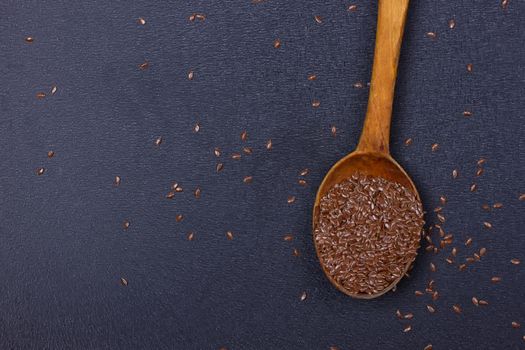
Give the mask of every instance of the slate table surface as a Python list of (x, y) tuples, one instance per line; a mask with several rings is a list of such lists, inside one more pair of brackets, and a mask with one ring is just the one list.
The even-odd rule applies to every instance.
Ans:
[[(391, 147), (393, 155), (409, 171), (420, 191), (430, 225), (437, 223), (433, 210), (446, 195), (444, 231), (453, 234), (454, 242), (436, 255), (421, 251), (411, 275), (400, 283), (396, 292), (371, 301), (352, 300), (333, 288), (323, 275), (315, 255), (311, 233), (311, 210), (317, 187), (331, 165), (355, 147), (365, 115), (377, 17), (377, 1), (230, 1), (53, 1), (5, 0), (0, 3), (0, 143), (2, 169), (0, 180), (0, 349), (331, 349), (422, 349), (430, 343), (434, 349), (525, 349), (524, 226), (524, 133), (524, 1), (512, 0), (503, 7), (500, 0), (472, 1), (412, 1), (401, 54), (394, 107)], [(457, 266), (485, 246), (487, 254), (461, 273)], [(415, 297), (414, 290), (423, 290), (432, 279), (440, 298), (433, 303), (429, 295)], [(175, 181), (184, 189), (171, 200), (164, 198)], [(444, 262), (454, 246), (459, 250), (453, 266)], [(397, 320), (395, 310), (414, 314), (413, 320)], [(490, 305), (475, 307), (471, 296), (488, 301)], [(484, 158), (483, 175), (476, 177), (477, 161)], [(485, 211), (481, 205), (499, 203), (504, 207)], [(430, 315), (425, 305), (434, 305), (438, 312)], [(192, 190), (201, 187), (201, 198), (196, 200)], [(503, 278), (499, 284), (490, 283), (493, 275)], [(461, 315), (451, 311), (454, 304), (461, 306)], [(230, 158), (235, 151), (243, 154), (240, 160)], [(253, 176), (252, 184), (243, 183), (244, 176)], [(252, 147), (252, 155), (242, 153), (243, 147)], [(292, 242), (282, 240), (285, 234), (293, 234)], [(311, 169), (307, 176), (298, 175), (303, 168)], [(469, 236), (474, 240), (468, 248), (463, 244)], [(429, 270), (430, 261), (438, 267), (436, 273)], [(215, 146), (221, 149), (221, 157), (213, 155)], [(308, 186), (299, 186), (298, 179), (305, 178)], [(193, 14), (203, 14), (205, 18), (188, 19)], [(511, 258), (523, 261), (519, 266), (510, 263)], [(216, 172), (217, 163), (224, 163), (222, 172)], [(120, 186), (114, 186), (115, 175), (121, 178)], [(513, 320), (524, 326), (513, 329)], [(245, 142), (239, 135), (247, 130)]]

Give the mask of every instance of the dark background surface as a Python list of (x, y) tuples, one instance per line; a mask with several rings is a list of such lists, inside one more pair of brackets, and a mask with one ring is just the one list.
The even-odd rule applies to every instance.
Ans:
[[(412, 1), (400, 61), (392, 134), (392, 153), (412, 176), (419, 189), (431, 224), (440, 195), (447, 195), (445, 232), (454, 234), (454, 243), (438, 254), (421, 253), (409, 279), (404, 279), (395, 292), (371, 301), (354, 301), (332, 287), (322, 273), (316, 258), (311, 235), (311, 209), (317, 187), (331, 164), (355, 148), (366, 109), (377, 9), (376, 1), (297, 1), (269, 0), (256, 4), (247, 1), (8, 1), (0, 3), (0, 146), (2, 162), (0, 177), (0, 349), (327, 349), (422, 349), (431, 342), (435, 349), (524, 349), (525, 297), (523, 264), (511, 265), (511, 258), (525, 260), (523, 182), (524, 35), (524, 1), (511, 0), (505, 10), (498, 1)], [(487, 247), (487, 256), (459, 273), (457, 266), (482, 247)], [(433, 304), (429, 296), (415, 296), (433, 278), (441, 297)], [(171, 201), (164, 198), (174, 180), (185, 189)], [(230, 154), (251, 146), (254, 153), (233, 161)], [(412, 321), (399, 321), (394, 314), (396, 309), (416, 315)], [(444, 263), (453, 245), (460, 250), (453, 266)], [(306, 188), (298, 185), (299, 171), (310, 168)], [(486, 158), (483, 175), (475, 177), (476, 161)], [(470, 300), (473, 295), (490, 303), (485, 307), (475, 307)], [(205, 13), (206, 21), (188, 21), (191, 13)], [(503, 208), (483, 211), (482, 204), (503, 203)], [(191, 194), (197, 185), (203, 189), (199, 201)], [(452, 312), (452, 304), (462, 305), (462, 315)], [(425, 305), (434, 304), (438, 312), (430, 315)], [(218, 160), (212, 152), (216, 146), (224, 152)], [(49, 95), (41, 101), (34, 96), (41, 90)], [(215, 165), (223, 161), (225, 170), (216, 174)], [(491, 276), (502, 276), (502, 283), (491, 284)], [(123, 179), (119, 187), (112, 186), (116, 174)], [(313, 98), (322, 101), (319, 109), (311, 108)], [(47, 168), (43, 176), (34, 174), (38, 166)], [(265, 150), (266, 140), (273, 139), (273, 150)], [(522, 329), (512, 329), (511, 321), (522, 322)], [(247, 129), (248, 139), (243, 143), (238, 135)], [(295, 235), (292, 243), (282, 240), (287, 233)], [(150, 68), (142, 71), (137, 66), (147, 60)], [(190, 230), (196, 232), (193, 242), (185, 239)], [(158, 149), (153, 142), (161, 135), (164, 141)], [(483, 221), (492, 222), (493, 230), (483, 229)], [(329, 132), (333, 124), (339, 129), (335, 138)], [(242, 183), (246, 175), (254, 176), (251, 184)], [(474, 240), (468, 249), (463, 243), (469, 236)], [(358, 5), (356, 13), (346, 10), (350, 4)], [(272, 46), (276, 38), (282, 40), (279, 50)], [(188, 70), (194, 70), (194, 81), (187, 80)], [(292, 205), (286, 202), (291, 194), (298, 198)], [(458, 169), (460, 176), (452, 180), (451, 170)], [(472, 194), (468, 188), (475, 182), (479, 189)], [(315, 14), (324, 17), (321, 25), (314, 21)], [(308, 74), (317, 74), (317, 81), (307, 81)], [(126, 218), (131, 224), (127, 231), (121, 227)], [(119, 283), (121, 276), (130, 281), (127, 287)], [(455, 19), (457, 27), (449, 29), (448, 20)], [(437, 265), (437, 273), (428, 269), (431, 261)], [(227, 230), (234, 232), (234, 240), (226, 239)], [(403, 146), (406, 138), (413, 138), (412, 146)], [(178, 213), (185, 215), (181, 223), (174, 221)], [(144, 27), (136, 23), (139, 16), (146, 20)], [(365, 82), (365, 88), (354, 88), (356, 82)], [(430, 150), (433, 143), (441, 145), (435, 153)], [(472, 111), (473, 117), (464, 118), (464, 110)], [(55, 157), (47, 159), (48, 150), (55, 150)], [(197, 134), (192, 129), (197, 121), (201, 127)], [(26, 36), (35, 37), (32, 44), (25, 43)], [(412, 332), (401, 331), (410, 323)], [(58, 92), (49, 96), (53, 84)], [(425, 36), (435, 31), (436, 39)]]

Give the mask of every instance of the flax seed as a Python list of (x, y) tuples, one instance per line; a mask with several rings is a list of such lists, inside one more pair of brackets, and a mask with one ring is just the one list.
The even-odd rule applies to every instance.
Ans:
[(448, 25), (449, 29), (454, 29), (456, 25), (456, 23), (454, 19), (450, 19), (448, 22)]
[(148, 69), (150, 65), (148, 61), (146, 61), (144, 62), (139, 65), (139, 69), (142, 70), (146, 70)]
[(423, 350), (432, 350), (433, 348), (432, 344), (428, 344)]
[(272, 141), (273, 140), (269, 139), (266, 144), (266, 148), (267, 150), (271, 150), (273, 146)]
[(428, 32), (427, 31), (426, 36), (429, 38), (433, 40), (436, 39), (437, 35), (435, 32)]
[(307, 297), (307, 293), (304, 291), (303, 291), (300, 296), (300, 301), (305, 301)]
[(511, 263), (514, 265), (518, 265), (520, 264), (520, 260), (516, 258), (512, 258), (514, 259), (511, 259)]
[(306, 168), (302, 170), (301, 169), (300, 176), (304, 176), (308, 175), (310, 170), (307, 168)]
[(216, 157), (220, 157), (221, 156), (221, 152), (219, 148), (216, 147), (214, 150), (214, 154)]
[(57, 91), (57, 87), (55, 84), (53, 87), (52, 85), (51, 94), (51, 95), (55, 95), (55, 94)]
[(226, 234), (228, 240), (233, 240), (233, 232), (229, 231), (227, 231)]
[(509, 2), (509, 0), (501, 0), (501, 8), (505, 10), (506, 9), (507, 9)]
[(287, 203), (290, 204), (294, 203), (296, 199), (296, 197), (294, 196), (289, 196), (287, 200)]
[(197, 187), (194, 191), (194, 197), (198, 199), (201, 197), (201, 191), (200, 187)]
[(424, 293), (418, 290), (417, 290), (414, 292), (416, 296), (420, 296), (424, 295)]
[(454, 306), (452, 307), (454, 312), (458, 314), (460, 314), (462, 310), (461, 310), (460, 306), (456, 305), (452, 305)]
[(436, 268), (435, 264), (431, 263), (430, 264), (430, 268), (431, 272), (436, 272)]
[(406, 319), (410, 320), (413, 319), (414, 316), (413, 313), (408, 313), (404, 315), (403, 318)]
[(498, 283), (502, 280), (501, 277), (500, 277), (495, 276), (491, 278), (491, 282), (494, 283)]
[(331, 133), (333, 137), (336, 137), (337, 135), (337, 130), (336, 126), (332, 126), (331, 129)]
[(479, 256), (483, 257), (484, 256), (486, 255), (487, 249), (483, 247), (484, 248), (481, 248), (479, 252)]
[(36, 94), (36, 98), (40, 100), (44, 99), (46, 96), (47, 95), (43, 92), (37, 92)]
[(243, 152), (247, 155), (251, 155), (253, 152), (252, 148), (250, 147), (243, 147)]
[(43, 175), (45, 172), (45, 168), (41, 167), (39, 168), (37, 168), (36, 173), (39, 176)]
[(493, 208), (498, 209), (502, 208), (503, 206), (503, 204), (498, 202), (498, 203), (493, 204)]
[(237, 153), (233, 153), (231, 156), (232, 159), (237, 160), (241, 159), (241, 154)]
[(358, 89), (363, 88), (363, 83), (361, 82), (357, 82), (353, 84), (353, 87)]
[(466, 117), (470, 117), (474, 114), (470, 111), (466, 110), (463, 112), (463, 116)]
[(471, 300), (472, 302), (475, 306), (479, 306), (479, 302), (477, 298), (474, 296)]
[(299, 257), (300, 255), (300, 253), (298, 249), (296, 248), (294, 248), (292, 254), (294, 257)]
[(283, 238), (285, 242), (286, 241), (288, 242), (293, 240), (293, 235), (289, 234), (287, 236), (286, 234)]
[(483, 224), (486, 229), (492, 229), (492, 227), (493, 227), (491, 223), (487, 222), (484, 222)]
[(458, 172), (455, 168), (452, 172), (452, 176), (455, 180), (458, 176)]
[(477, 186), (475, 183), (470, 186), (470, 190), (471, 192), (475, 192), (477, 188)]
[(124, 220), (122, 225), (123, 227), (123, 229), (127, 230), (130, 226), (130, 222), (128, 220)]
[(194, 232), (189, 232), (187, 236), (187, 240), (192, 241), (194, 238)]
[(357, 5), (353, 4), (349, 6), (348, 9), (349, 12), (356, 12), (357, 10)]
[(477, 161), (477, 165), (480, 166), (486, 162), (487, 161), (483, 158), (481, 158)]
[(468, 73), (472, 72), (473, 68), (473, 66), (470, 62), (469, 64), (467, 64), (466, 68)]
[(123, 286), (128, 286), (128, 280), (126, 278), (122, 277), (120, 279), (120, 284)]
[(190, 70), (187, 75), (188, 80), (193, 80), (194, 78), (194, 71), (192, 70)]
[(243, 142), (247, 140), (248, 138), (248, 134), (246, 130), (245, 130), (241, 132), (240, 137), (241, 141), (243, 141)]
[(176, 214), (176, 222), (181, 222), (184, 218), (182, 214), (178, 214), (177, 216)]
[(525, 199), (525, 192), (523, 195), (522, 193), (519, 197), (519, 200), (522, 201), (524, 201)]
[(310, 81), (314, 81), (317, 80), (317, 75), (313, 74), (310, 74), (307, 79)]
[(316, 23), (321, 24), (322, 24), (323, 20), (321, 16), (317, 15), (313, 17), (315, 18), (314, 19)]
[(253, 177), (254, 176), (245, 176), (243, 180), (243, 182), (248, 184), (251, 183), (252, 183)]
[(435, 144), (432, 144), (431, 148), (432, 152), (436, 152), (439, 148), (439, 144), (437, 143), (433, 143)]
[(200, 131), (200, 124), (198, 123), (196, 123), (193, 129), (194, 132), (197, 133)]
[(320, 105), (320, 101), (318, 100), (313, 100), (311, 104), (313, 108), (318, 108)]
[(478, 168), (476, 172), (476, 176), (478, 177), (482, 175), (484, 171), (483, 168)]
[(278, 39), (276, 39), (273, 44), (273, 46), (275, 49), (279, 49), (281, 46), (281, 41)]
[(299, 185), (304, 186), (308, 185), (307, 184), (306, 180), (302, 179), (299, 179), (298, 181)]
[(488, 304), (488, 302), (484, 300), (480, 300), (478, 301), (479, 305), (487, 306)]
[(51, 150), (52, 151), (48, 151), (47, 153), (47, 157), (49, 158), (53, 158), (55, 154), (55, 152)]
[(511, 323), (512, 327), (512, 328), (517, 329), (521, 327), (520, 323), (519, 323), (515, 321), (514, 321)]
[(216, 172), (218, 172), (222, 171), (224, 166), (223, 163), (218, 163), (216, 166)]
[(411, 325), (407, 325), (409, 326), (406, 326), (403, 330), (404, 333), (410, 332), (412, 329)]
[(163, 140), (163, 138), (162, 137), (158, 137), (155, 141), (155, 146), (158, 147), (162, 144)]
[(413, 143), (413, 139), (411, 138), (407, 138), (404, 143), (406, 145), (404, 146), (409, 146)]
[(137, 21), (137, 23), (141, 25), (145, 25), (146, 23), (145, 19), (141, 17), (139, 17)]
[(173, 199), (175, 196), (175, 192), (173, 191), (171, 191), (167, 193), (165, 197), (167, 198), (165, 199)]
[(486, 211), (490, 211), (490, 206), (487, 204), (483, 204), (482, 207), (482, 209)]

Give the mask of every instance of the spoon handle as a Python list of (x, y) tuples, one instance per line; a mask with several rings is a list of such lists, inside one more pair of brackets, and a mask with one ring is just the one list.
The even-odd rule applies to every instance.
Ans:
[(368, 105), (366, 117), (357, 150), (367, 152), (377, 152), (389, 154), (389, 143), (391, 118), (395, 84), (398, 63), (404, 28), (409, 0), (379, 0), (375, 51)]

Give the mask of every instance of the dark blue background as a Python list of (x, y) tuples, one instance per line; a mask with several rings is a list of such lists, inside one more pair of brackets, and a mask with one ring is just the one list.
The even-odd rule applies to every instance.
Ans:
[[(512, 329), (511, 321), (525, 323), (525, 295), (523, 265), (510, 265), (510, 258), (525, 260), (523, 201), (524, 139), (524, 1), (512, 0), (505, 11), (498, 1), (412, 1), (400, 61), (392, 135), (392, 152), (417, 183), (432, 224), (440, 195), (447, 195), (445, 231), (453, 233), (459, 252), (455, 267), (444, 263), (450, 251), (419, 255), (411, 278), (403, 280), (396, 292), (370, 302), (350, 299), (332, 287), (320, 271), (311, 237), (311, 209), (317, 187), (330, 166), (356, 146), (366, 108), (368, 90), (353, 87), (353, 83), (369, 81), (377, 11), (376, 1), (300, 1), (268, 0), (255, 5), (249, 1), (5, 1), (0, 4), (0, 155), (0, 349), (14, 349), (268, 349), (421, 349), (431, 342), (435, 349), (523, 349), (525, 329)], [(440, 294), (435, 315), (425, 310), (430, 296), (415, 298), (413, 290), (422, 289), (433, 278)], [(484, 246), (488, 255), (460, 274), (457, 264)], [(174, 180), (185, 189), (171, 201), (163, 198)], [(221, 147), (224, 170), (216, 174), (213, 147)], [(253, 154), (234, 161), (230, 155), (245, 146), (253, 147)], [(415, 313), (413, 321), (398, 321), (394, 315), (396, 310)], [(306, 188), (297, 184), (302, 168), (311, 168)], [(39, 101), (34, 94), (49, 90), (56, 83), (57, 93)], [(477, 159), (486, 158), (483, 176), (475, 178)], [(470, 301), (472, 295), (490, 302), (489, 306), (476, 308)], [(502, 202), (504, 208), (485, 212), (480, 205)], [(205, 22), (187, 20), (191, 13), (207, 14)], [(197, 185), (203, 190), (199, 201), (191, 193)], [(461, 316), (451, 312), (453, 303), (463, 307)], [(112, 186), (115, 175), (123, 177), (121, 187)], [(151, 62), (147, 71), (137, 69), (144, 60)], [(153, 147), (157, 136), (165, 138), (160, 148)], [(238, 135), (247, 129), (249, 139), (243, 143)], [(492, 275), (504, 278), (498, 285), (490, 283)], [(292, 243), (282, 240), (287, 232), (295, 235)], [(470, 249), (462, 245), (467, 237), (474, 237)], [(121, 228), (125, 218), (132, 222), (127, 232)], [(358, 4), (357, 13), (347, 12), (349, 4)], [(44, 176), (35, 175), (36, 167), (46, 167)], [(493, 230), (483, 229), (483, 220), (493, 223)], [(186, 241), (188, 231), (195, 231), (195, 241)], [(427, 266), (433, 261), (439, 270), (432, 274)], [(472, 182), (479, 184), (477, 193), (468, 191)], [(337, 138), (330, 134), (331, 125), (338, 126)], [(318, 109), (311, 107), (313, 98), (322, 101)], [(271, 137), (274, 147), (270, 152), (264, 146)], [(138, 16), (147, 19), (145, 27), (136, 23)], [(241, 180), (251, 174), (254, 182), (248, 185)], [(202, 125), (199, 134), (192, 131), (196, 121)], [(456, 168), (461, 175), (454, 181), (450, 173)], [(289, 195), (297, 196), (295, 204), (286, 204)], [(179, 212), (186, 217), (180, 224), (174, 220)], [(448, 20), (455, 18), (456, 28), (448, 29)], [(281, 49), (272, 48), (276, 38), (281, 39)], [(121, 276), (129, 280), (127, 288), (119, 284)], [(188, 70), (194, 69), (194, 81), (187, 80)], [(234, 240), (226, 240), (227, 230), (234, 231)], [(408, 148), (402, 143), (409, 137), (415, 141)], [(473, 117), (463, 118), (463, 110), (473, 111)], [(48, 149), (57, 152), (53, 159), (46, 158)], [(414, 328), (410, 333), (401, 332), (408, 323)], [(425, 35), (431, 31), (438, 33), (434, 41)], [(323, 16), (323, 24), (314, 22), (314, 15)], [(433, 142), (440, 145), (438, 152), (430, 152)], [(35, 38), (31, 45), (23, 41), (28, 35)], [(473, 63), (473, 73), (467, 73), (466, 64)], [(304, 302), (299, 297), (304, 290), (308, 296)], [(306, 80), (314, 72), (318, 81)], [(291, 256), (296, 247), (302, 256)]]

